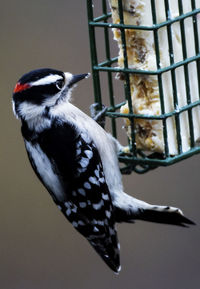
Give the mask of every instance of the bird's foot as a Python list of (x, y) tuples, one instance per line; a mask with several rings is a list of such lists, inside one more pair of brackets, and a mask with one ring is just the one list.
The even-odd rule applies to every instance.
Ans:
[(99, 103), (95, 103), (91, 105), (90, 108), (91, 117), (102, 127), (104, 128), (105, 126), (105, 114), (107, 110), (107, 107), (102, 104), (102, 109), (100, 110), (98, 109), (99, 105)]

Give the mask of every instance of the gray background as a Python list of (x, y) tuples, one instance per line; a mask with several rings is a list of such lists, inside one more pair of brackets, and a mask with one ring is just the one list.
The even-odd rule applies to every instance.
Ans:
[[(0, 288), (5, 289), (58, 289), (124, 288), (131, 289), (200, 289), (200, 283), (199, 271), (200, 265), (200, 255), (199, 248), (200, 238), (199, 227), (200, 219), (199, 206), (200, 202), (199, 185), (199, 163), (200, 157), (196, 156), (168, 168), (161, 168), (142, 176), (134, 174), (124, 177), (125, 191), (141, 199), (152, 203), (169, 204), (180, 207), (188, 217), (192, 218), (198, 225), (188, 229), (164, 225), (139, 222), (133, 225), (124, 224), (118, 226), (119, 238), (121, 242), (121, 256), (122, 270), (119, 276), (113, 274), (92, 249), (84, 238), (75, 231), (53, 203), (47, 192), (36, 178), (28, 162), (22, 138), (20, 134), (20, 122), (14, 118), (11, 106), (11, 98), (13, 87), (20, 76), (29, 70), (41, 67), (51, 67), (74, 73), (82, 73), (90, 71), (90, 65), (86, 9), (86, 1), (42, 0), (29, 1), (21, 0), (1, 1), (0, 18), (1, 59), (0, 63), (1, 77), (0, 94), (1, 98), (0, 111), (0, 169), (1, 173), (0, 188)], [(88, 113), (88, 107), (93, 101), (92, 80), (81, 82), (73, 94), (74, 103)], [(125, 140), (125, 133), (120, 137)]]

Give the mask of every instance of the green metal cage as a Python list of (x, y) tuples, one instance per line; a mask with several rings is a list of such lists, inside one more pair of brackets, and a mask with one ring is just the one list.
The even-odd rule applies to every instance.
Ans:
[[(94, 93), (94, 101), (99, 104), (99, 110), (102, 106), (102, 85), (100, 79), (100, 73), (107, 73), (109, 96), (109, 100), (110, 104), (106, 112), (106, 117), (111, 119), (113, 136), (116, 137), (119, 129), (116, 122), (117, 118), (129, 118), (131, 125), (131, 137), (132, 141), (128, 140), (130, 154), (119, 153), (119, 160), (122, 164), (121, 173), (130, 173), (134, 171), (138, 173), (144, 173), (159, 166), (168, 166), (200, 152), (200, 146), (195, 143), (192, 109), (200, 105), (200, 100), (193, 102), (191, 96), (188, 66), (191, 62), (195, 62), (197, 67), (197, 73), (199, 97), (200, 99), (200, 46), (198, 33), (200, 29), (197, 19), (200, 15), (200, 8), (196, 8), (196, 0), (186, 0), (191, 2), (192, 11), (184, 14), (182, 0), (178, 0), (179, 15), (171, 20), (169, 10), (169, 0), (164, 0), (166, 21), (161, 23), (157, 23), (156, 6), (155, 0), (150, 0), (152, 13), (153, 26), (124, 25), (123, 0), (118, 0), (118, 11), (120, 20), (120, 24), (113, 24), (111, 19), (112, 17), (107, 0), (87, 0), (88, 19), (91, 57), (93, 81)], [(159, 90), (161, 109), (161, 114), (156, 116), (142, 115), (133, 113), (130, 87), (130, 74), (156, 75), (158, 79)], [(126, 40), (125, 29), (135, 29), (146, 31), (152, 31), (154, 36), (157, 69), (153, 71), (133, 69), (129, 68), (126, 47)], [(160, 154), (158, 153), (146, 154), (136, 148), (134, 124), (136, 119), (157, 120), (162, 121), (163, 127), (164, 153)], [(120, 68), (117, 66), (118, 56), (111, 57), (111, 48), (112, 44), (109, 35), (112, 28), (116, 28), (120, 30), (123, 47), (124, 67)], [(162, 74), (170, 70), (172, 80), (173, 94), (174, 110), (166, 113), (163, 93)], [(168, 36), (170, 65), (163, 68), (160, 65), (159, 39), (158, 35), (159, 31), (162, 27), (166, 27)], [(183, 67), (184, 71), (186, 96), (187, 96), (187, 105), (180, 107), (177, 111), (178, 103), (175, 72), (178, 67)], [(183, 61), (175, 62), (173, 55), (173, 43), (171, 25), (176, 22), (180, 22), (180, 26), (182, 45)], [(169, 150), (167, 128), (166, 122), (169, 117), (174, 117), (175, 121), (177, 136), (178, 154), (174, 156), (170, 155)], [(184, 112), (188, 113), (190, 140), (190, 150), (183, 152), (181, 139), (180, 122), (180, 114)], [(196, 55), (192, 57), (187, 56), (185, 28), (185, 20), (191, 17), (193, 21), (194, 43)], [(115, 103), (113, 77), (118, 72), (124, 73), (124, 98), (119, 103)], [(102, 29), (104, 34), (105, 58), (103, 61), (99, 61), (98, 57), (97, 36), (96, 29)], [(126, 103), (124, 102), (128, 102), (129, 110), (129, 114), (123, 114), (119, 112), (120, 107)], [(94, 16), (96, 3), (98, 2), (98, 10), (102, 11), (100, 15)]]

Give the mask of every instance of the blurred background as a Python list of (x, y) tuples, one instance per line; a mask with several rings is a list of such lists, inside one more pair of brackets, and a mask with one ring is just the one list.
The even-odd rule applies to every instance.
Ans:
[[(200, 263), (200, 217), (199, 206), (200, 202), (199, 181), (200, 155), (195, 156), (187, 160), (167, 168), (160, 168), (144, 175), (133, 174), (129, 176), (124, 176), (125, 191), (140, 199), (153, 203), (180, 207), (189, 218), (196, 222), (197, 226), (186, 229), (173, 226), (154, 224), (137, 221), (134, 225), (124, 224), (118, 226), (118, 232), (121, 245), (121, 256), (122, 270), (119, 276), (114, 275), (107, 267), (82, 236), (76, 232), (56, 207), (47, 192), (40, 183), (32, 170), (27, 158), (20, 130), (20, 122), (13, 117), (11, 101), (12, 91), (18, 79), (25, 73), (33, 69), (43, 67), (50, 67), (78, 74), (90, 71), (90, 55), (87, 22), (86, 1), (42, 0), (29, 1), (21, 0), (1, 0), (0, 19), (1, 59), (0, 112), (0, 195), (0, 288), (5, 289), (67, 289), (113, 288), (140, 289), (200, 289), (200, 277), (199, 273)], [(73, 102), (87, 113), (89, 113), (89, 106), (93, 101), (93, 93), (92, 82), (91, 78), (86, 81), (82, 81), (73, 93)], [(127, 139), (123, 130), (119, 139), (123, 142)]]

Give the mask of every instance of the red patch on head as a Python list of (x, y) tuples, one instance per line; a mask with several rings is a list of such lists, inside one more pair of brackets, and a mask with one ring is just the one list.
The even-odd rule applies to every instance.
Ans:
[(30, 85), (28, 84), (22, 84), (19, 82), (18, 82), (15, 87), (13, 92), (16, 93), (20, 92), (29, 88), (30, 88)]

